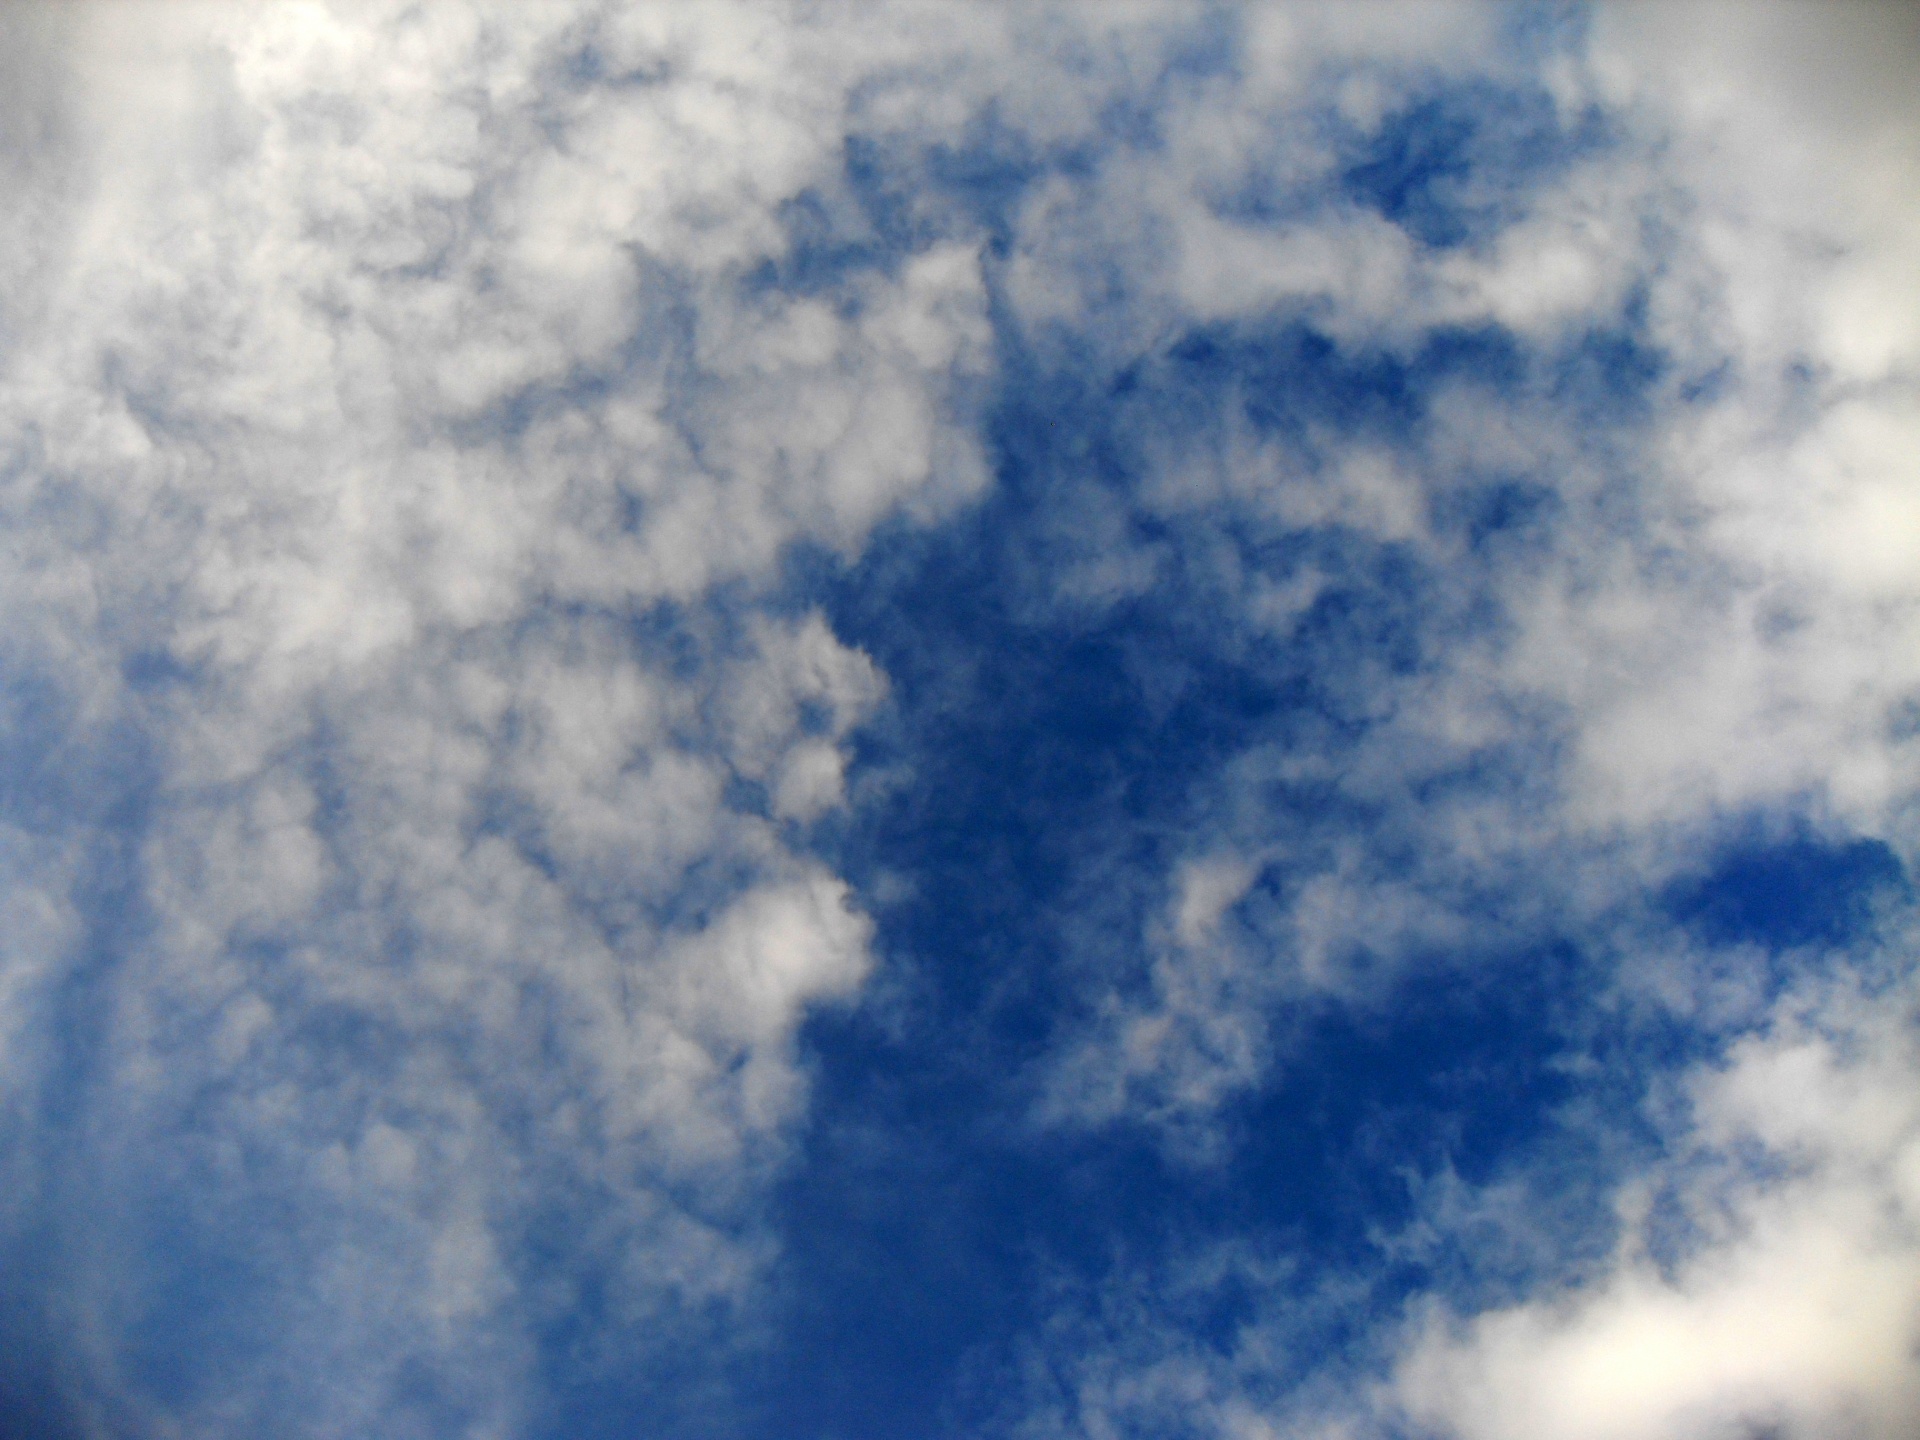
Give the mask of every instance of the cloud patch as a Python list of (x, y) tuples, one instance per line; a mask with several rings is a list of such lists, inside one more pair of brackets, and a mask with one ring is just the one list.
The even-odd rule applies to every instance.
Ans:
[(6, 690), (23, 719), (10, 742), (6, 1068), (10, 1251), (66, 1213), (33, 1283), (8, 1302), (68, 1350), (75, 1411), (104, 1432), (522, 1434), (542, 1405), (545, 1334), (571, 1313), (634, 1341), (665, 1306), (701, 1335), (765, 1259), (756, 1192), (805, 1096), (793, 1038), (809, 1006), (850, 995), (869, 967), (868, 926), (846, 888), (806, 853), (803, 829), (844, 802), (844, 738), (882, 692), (872, 666), (778, 589), (780, 557), (801, 540), (849, 552), (888, 513), (939, 514), (983, 483), (964, 398), (989, 366), (978, 255), (964, 244), (917, 246), (804, 296), (757, 284), (789, 245), (785, 206), (836, 178), (848, 77), (825, 37), (754, 7), (667, 11), (308, 6), (258, 16), (233, 7), (20, 12), (33, 86), (9, 110), (9, 160), (27, 176), (6, 346)]

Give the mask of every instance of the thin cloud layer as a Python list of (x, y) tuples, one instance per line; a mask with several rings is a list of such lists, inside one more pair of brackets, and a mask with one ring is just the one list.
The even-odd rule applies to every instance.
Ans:
[(1920, 116), (1901, 85), (1920, 40), (1900, 7), (606, 5), (22, 6), (1, 19), (0, 165), (16, 200), (0, 227), (0, 1190), (0, 1421), (94, 1436), (1002, 1433), (1686, 1440), (1738, 1431), (1892, 1440), (1920, 1405), (1920, 1213), (1910, 915), (1920, 771)]

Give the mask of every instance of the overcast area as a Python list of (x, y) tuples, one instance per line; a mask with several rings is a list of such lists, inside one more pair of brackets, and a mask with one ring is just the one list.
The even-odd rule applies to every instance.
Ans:
[(0, 1440), (1907, 1440), (1920, 1406), (1920, 13), (1910, 4), (974, 3), (13, 3), (0, 10)]

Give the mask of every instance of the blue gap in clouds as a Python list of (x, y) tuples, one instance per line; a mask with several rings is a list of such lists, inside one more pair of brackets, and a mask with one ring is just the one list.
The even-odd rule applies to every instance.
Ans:
[(1871, 922), (1877, 902), (1911, 898), (1911, 886), (1899, 859), (1885, 843), (1873, 840), (1823, 840), (1803, 832), (1769, 836), (1754, 828), (1718, 853), (1705, 873), (1670, 884), (1662, 898), (1667, 913), (1714, 945), (1753, 944), (1775, 951), (1809, 946), (1840, 947), (1857, 938)]
[(1606, 430), (1619, 429), (1631, 448), (1640, 442), (1639, 424), (1647, 419), (1659, 385), (1673, 372), (1672, 359), (1651, 340), (1647, 312), (1648, 298), (1644, 289), (1638, 286), (1626, 295), (1620, 314), (1605, 324), (1596, 326), (1555, 356), (1546, 377), (1551, 395), (1566, 411), (1566, 418), (1586, 431), (1590, 442), (1598, 441)]
[[(1577, 999), (1591, 976), (1576, 949), (1550, 946), (1484, 959), (1469, 968), (1433, 956), (1375, 1006), (1334, 1002), (1301, 1021), (1277, 1080), (1230, 1107), (1228, 1115), (1241, 1157), (1243, 1219), (1249, 1227), (1278, 1218), (1311, 1277), (1367, 1274), (1374, 1238), (1416, 1221), (1419, 1202), (1414, 1180), (1447, 1172), (1473, 1186), (1495, 1181), (1517, 1157), (1555, 1149), (1564, 1159), (1589, 1141), (1559, 1121), (1577, 1091), (1564, 1059), (1581, 1029)], [(1466, 1273), (1473, 1259), (1443, 1247), (1431, 1256), (1405, 1257), (1374, 1276), (1382, 1305), (1433, 1281), (1435, 1267), (1450, 1267), (1449, 1290), (1455, 1297), (1490, 1278)]]
[[(894, 681), (895, 721), (869, 737), (857, 775), (908, 766), (910, 784), (862, 812), (836, 860), (877, 916), (897, 995), (875, 1013), (819, 1016), (810, 1031), (820, 1062), (808, 1148), (785, 1193), (790, 1332), (802, 1338), (769, 1378), (768, 1405), (788, 1435), (884, 1436), (924, 1423), (968, 1352), (1025, 1330), (1038, 1318), (1036, 1280), (1049, 1265), (1098, 1274), (1118, 1240), (1145, 1246), (1201, 1223), (1187, 1183), (1142, 1136), (1060, 1137), (1038, 1143), (1021, 1128), (1029, 1068), (1082, 1002), (1065, 959), (1063, 926), (1107, 937), (1118, 970), (1131, 966), (1156, 876), (1174, 843), (1186, 788), (1295, 695), (1203, 654), (1190, 658), (1178, 694), (1151, 694), (1152, 648), (1185, 643), (1149, 606), (1095, 618), (1049, 615), (1040, 581), (1060, 543), (1050, 482), (1063, 460), (1085, 461), (1085, 400), (1055, 386), (1041, 405), (1012, 404), (997, 423), (1005, 458), (1000, 487), (979, 511), (933, 536), (897, 531), (835, 587), (831, 618), (842, 639), (864, 646)], [(889, 876), (913, 887), (904, 902), (887, 903)]]
[[(1151, 72), (1131, 63), (1125, 85), (1114, 75), (1101, 76), (1112, 85), (1092, 129), (1042, 145), (1019, 122), (1007, 123), (997, 103), (989, 100), (962, 133), (931, 142), (889, 134), (891, 121), (870, 135), (861, 131), (863, 108), (884, 82), (855, 97), (851, 132), (843, 150), (843, 177), (866, 222), (860, 246), (872, 246), (871, 254), (897, 261), (929, 244), (955, 236), (985, 236), (990, 254), (1004, 255), (1011, 243), (1016, 212), (1035, 182), (1053, 176), (1086, 179), (1106, 155), (1121, 149), (1151, 150), (1161, 144), (1161, 122), (1171, 90), (1232, 69), (1235, 26), (1230, 11), (1191, 16), (1179, 34), (1162, 32), (1161, 65)], [(800, 243), (795, 256), (761, 278), (792, 274), (804, 288), (809, 270), (834, 264), (833, 252), (848, 244), (839, 225), (823, 226), (824, 209), (814, 197), (794, 212)], [(1042, 20), (1021, 37), (1023, 44), (1043, 47), (1063, 42)], [(1076, 57), (1092, 73), (1114, 63), (1114, 57), (1090, 53)], [(1054, 59), (1072, 69), (1068, 56), (1056, 52)], [(830, 229), (840, 237), (820, 243)]]
[[(1012, 1366), (1015, 1344), (1045, 1317), (1053, 1278), (1097, 1285), (1121, 1254), (1145, 1262), (1217, 1236), (1277, 1236), (1329, 1273), (1367, 1261), (1370, 1228), (1406, 1218), (1408, 1161), (1480, 1178), (1540, 1130), (1565, 1088), (1553, 1067), (1567, 966), (1549, 955), (1510, 961), (1525, 983), (1437, 985), (1365, 1020), (1331, 1010), (1305, 1027), (1300, 1061), (1225, 1116), (1233, 1144), (1220, 1166), (1193, 1168), (1132, 1127), (1036, 1134), (1026, 1123), (1038, 1063), (1100, 991), (1145, 983), (1144, 930), (1165, 905), (1164, 878), (1205, 818), (1200, 798), (1246, 747), (1309, 733), (1336, 746), (1361, 723), (1341, 693), (1353, 664), (1417, 665), (1428, 598), (1416, 569), (1341, 535), (1255, 541), (1259, 562), (1287, 566), (1313, 555), (1336, 579), (1285, 646), (1246, 633), (1184, 547), (1192, 537), (1138, 508), (1124, 432), (1238, 390), (1263, 429), (1404, 435), (1416, 421), (1426, 387), (1463, 367), (1497, 371), (1511, 359), (1492, 337), (1452, 337), (1416, 364), (1345, 355), (1298, 327), (1261, 337), (1208, 331), (1115, 383), (1034, 370), (1018, 355), (993, 429), (999, 484), (978, 509), (934, 532), (889, 527), (850, 571), (823, 557), (797, 562), (796, 587), (824, 596), (836, 634), (868, 651), (893, 682), (892, 710), (861, 737), (851, 782), (869, 789), (827, 848), (877, 922), (882, 968), (861, 1009), (817, 1014), (806, 1032), (816, 1069), (805, 1145), (780, 1194), (785, 1342), (753, 1369), (761, 1419), (742, 1418), (743, 1434), (843, 1440), (935, 1431), (973, 1434), (987, 1413), (955, 1388), (957, 1375)], [(1060, 602), (1048, 584), (1077, 558), (1076, 518), (1113, 504), (1127, 510), (1126, 539), (1173, 555), (1157, 585), (1102, 606)], [(1275, 827), (1365, 823), (1276, 795)], [(1524, 523), (1524, 502), (1482, 520), (1487, 531)]]
[(1392, 445), (1409, 442), (1422, 418), (1428, 395), (1438, 386), (1461, 379), (1497, 391), (1526, 384), (1529, 357), (1512, 334), (1494, 327), (1438, 329), (1410, 355), (1348, 350), (1308, 324), (1293, 322), (1250, 329), (1221, 324), (1196, 329), (1168, 347), (1164, 357), (1132, 367), (1118, 378), (1116, 390), (1126, 397), (1140, 396), (1133, 408), (1170, 429), (1183, 423), (1175, 416), (1218, 414), (1224, 396), (1240, 396), (1246, 418), (1262, 433), (1301, 440), (1314, 433)]
[[(1328, 1011), (1303, 1023), (1297, 1063), (1225, 1115), (1233, 1145), (1215, 1168), (1176, 1163), (1137, 1128), (1036, 1134), (1027, 1123), (1037, 1066), (1107, 985), (1123, 993), (1146, 979), (1142, 932), (1164, 905), (1169, 863), (1189, 850), (1225, 766), (1252, 746), (1344, 745), (1367, 723), (1357, 671), (1414, 669), (1434, 636), (1436, 596), (1414, 562), (1352, 534), (1268, 534), (1211, 516), (1161, 517), (1140, 503), (1130, 459), (1142, 434), (1202, 444), (1232, 396), (1256, 430), (1294, 442), (1323, 434), (1396, 445), (1414, 436), (1432, 386), (1462, 376), (1499, 393), (1529, 383), (1530, 358), (1499, 330), (1441, 332), (1411, 358), (1348, 352), (1306, 326), (1207, 327), (1116, 375), (1047, 369), (1005, 342), (1000, 407), (989, 423), (997, 486), (975, 510), (934, 531), (888, 525), (851, 569), (822, 554), (794, 558), (793, 594), (823, 601), (837, 636), (868, 651), (892, 682), (891, 708), (857, 740), (852, 814), (824, 825), (826, 857), (875, 919), (881, 967), (858, 1008), (816, 1013), (804, 1037), (814, 1070), (808, 1128), (778, 1197), (782, 1314), (739, 1385), (745, 1408), (705, 1414), (637, 1392), (628, 1411), (582, 1397), (556, 1434), (735, 1434), (805, 1440), (979, 1432), (987, 1411), (955, 1390), (962, 1371), (1010, 1376), (1017, 1345), (1046, 1315), (1055, 1278), (1097, 1286), (1121, 1254), (1148, 1261), (1216, 1237), (1275, 1236), (1330, 1274), (1361, 1260), (1371, 1226), (1406, 1218), (1406, 1158), (1481, 1179), (1540, 1134), (1567, 1093), (1555, 1056), (1570, 965), (1560, 956), (1507, 957), (1476, 984), (1436, 985), (1370, 1017)], [(989, 115), (958, 143), (913, 153), (858, 136), (847, 143), (844, 176), (857, 218), (814, 196), (793, 206), (794, 250), (757, 283), (821, 294), (957, 230), (986, 234), (992, 255), (1011, 244), (1013, 212), (1042, 175), (1090, 173), (1099, 147), (1044, 155)], [(1393, 118), (1345, 179), (1354, 196), (1436, 244), (1462, 243), (1498, 218), (1499, 197), (1566, 156), (1537, 101), (1490, 94)], [(1284, 645), (1245, 629), (1211, 575), (1204, 545), (1226, 538), (1247, 566), (1279, 579), (1310, 562), (1332, 582)], [(1523, 535), (1553, 518), (1538, 488), (1505, 476), (1439, 519), (1481, 542)], [(1152, 571), (1146, 589), (1082, 603), (1061, 598), (1059, 577), (1111, 545)], [(1642, 383), (1634, 366), (1599, 354), (1557, 383), (1572, 392)], [(1275, 829), (1366, 823), (1275, 794)], [(1154, 144), (1150, 110), (1120, 106), (1102, 143)]]
[[(1012, 235), (1012, 216), (1030, 185), (1049, 170), (1024, 136), (996, 123), (990, 111), (961, 145), (932, 147), (921, 155), (904, 156), (883, 141), (855, 134), (845, 142), (843, 164), (846, 182), (879, 253), (902, 259), (958, 230), (963, 233), (978, 226), (996, 252), (1003, 252)], [(1088, 157), (1054, 157), (1052, 168), (1083, 172)], [(939, 196), (947, 213), (927, 215), (920, 203), (928, 193)], [(801, 253), (820, 250), (820, 240), (802, 230)], [(802, 259), (799, 266), (804, 274), (810, 262)]]
[[(3, 1207), (22, 1222), (0, 1238), (0, 1440), (48, 1440), (95, 1431), (85, 1414), (96, 1407), (75, 1342), (86, 1326), (72, 1308), (73, 1276), (86, 1271), (101, 1234), (111, 1233), (114, 1217), (103, 1211), (99, 1171), (120, 1158), (103, 1154), (96, 1135), (102, 1063), (115, 1013), (111, 999), (121, 966), (151, 931), (140, 870), (157, 788), (158, 767), (138, 718), (126, 714), (92, 726), (81, 719), (80, 708), (57, 682), (23, 667), (0, 678), (0, 730), (8, 741), (0, 765), (0, 820), (51, 852), (72, 846), (76, 855), (69, 898), (81, 923), (70, 965), (46, 993), (27, 992), (12, 1057), (25, 1079), (0, 1112), (0, 1182), (11, 1187)], [(152, 659), (132, 667), (131, 684), (144, 695), (184, 678)]]
[(1390, 114), (1361, 145), (1338, 181), (1348, 198), (1372, 209), (1426, 245), (1444, 249), (1488, 238), (1516, 216), (1521, 197), (1598, 141), (1598, 135), (1582, 130), (1564, 132), (1551, 97), (1538, 90), (1521, 91), (1484, 84), (1457, 86)]
[[(43, 1330), (37, 1331), (12, 1316), (0, 1324), (0, 1351), (7, 1358), (0, 1366), (0, 1440), (79, 1440), (99, 1433), (86, 1419), (59, 1378), (61, 1368), (46, 1354)], [(9, 1282), (17, 1284), (23, 1269), (7, 1256)], [(28, 1283), (46, 1284), (45, 1278), (28, 1272)]]

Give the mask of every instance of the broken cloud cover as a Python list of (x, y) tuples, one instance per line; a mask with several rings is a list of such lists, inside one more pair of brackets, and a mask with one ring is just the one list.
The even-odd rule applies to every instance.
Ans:
[(944, 5), (14, 3), (0, 12), (0, 1437), (1219, 1437), (1228, 1440), (1899, 1440), (1920, 1408), (1920, 157), (1920, 18), (1906, 5)]

